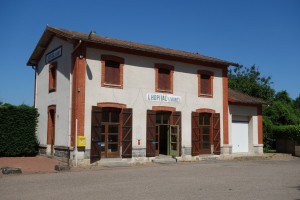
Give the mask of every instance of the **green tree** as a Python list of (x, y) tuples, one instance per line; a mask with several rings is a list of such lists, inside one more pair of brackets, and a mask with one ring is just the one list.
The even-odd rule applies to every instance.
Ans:
[(274, 98), (275, 92), (275, 91), (271, 86), (273, 83), (270, 76), (265, 77), (261, 75), (261, 74), (256, 66), (254, 65), (249, 68), (245, 67), (241, 66), (231, 69), (228, 72), (228, 77), (229, 79), (228, 84), (229, 88), (242, 92), (254, 97), (260, 98), (266, 101), (272, 100)]
[(295, 100), (295, 105), (298, 110), (300, 110), (300, 93), (299, 95)]

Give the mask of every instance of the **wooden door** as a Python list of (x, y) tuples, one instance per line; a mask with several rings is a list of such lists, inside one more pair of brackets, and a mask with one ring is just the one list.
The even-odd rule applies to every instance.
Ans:
[(131, 158), (132, 156), (132, 110), (131, 108), (127, 108), (122, 110), (122, 157), (125, 158)]
[(199, 134), (200, 130), (199, 125), (199, 113), (195, 112), (192, 112), (192, 156), (195, 156), (200, 154), (200, 150), (199, 146), (200, 142)]
[(182, 147), (181, 149), (182, 143), (181, 145), (182, 137), (182, 133), (181, 128), (182, 130), (182, 124), (181, 113), (180, 111), (176, 111), (172, 113), (172, 125), (174, 125), (178, 126), (178, 147), (179, 149), (178, 156), (181, 156), (181, 151)]
[(169, 132), (168, 137), (169, 135), (169, 143), (168, 141), (169, 148), (168, 146), (169, 150), (169, 155), (173, 156), (174, 157), (180, 156), (179, 155), (179, 126), (177, 125), (170, 125)]
[(146, 156), (149, 157), (155, 157), (156, 155), (156, 111), (148, 110), (147, 111), (147, 122), (146, 143)]
[(221, 154), (220, 153), (220, 113), (214, 113), (213, 116), (213, 141), (214, 149), (213, 153), (217, 155)]
[(91, 136), (91, 142), (90, 159), (90, 163), (93, 163), (100, 160), (101, 158), (101, 134), (102, 126), (101, 128), (102, 109), (98, 107), (94, 106), (92, 108), (92, 113)]

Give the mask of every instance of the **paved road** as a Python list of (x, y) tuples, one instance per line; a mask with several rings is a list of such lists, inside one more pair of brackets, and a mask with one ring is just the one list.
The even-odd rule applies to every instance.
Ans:
[(36, 174), (5, 176), (0, 176), (0, 199), (4, 200), (9, 199), (20, 199), (24, 200), (41, 199), (45, 200), (50, 199), (59, 199), (70, 200), (78, 199), (82, 200), (95, 199), (115, 199), (126, 200), (139, 199), (150, 200), (162, 199), (166, 200), (183, 199), (228, 199), (232, 200), (239, 199), (245, 200), (249, 199), (292, 200), (300, 200), (300, 158), (287, 161), (272, 161), (268, 160), (256, 161), (212, 161), (192, 163), (184, 163), (169, 165), (154, 165), (138, 167), (118, 168), (102, 168), (85, 171), (68, 172), (60, 173)]

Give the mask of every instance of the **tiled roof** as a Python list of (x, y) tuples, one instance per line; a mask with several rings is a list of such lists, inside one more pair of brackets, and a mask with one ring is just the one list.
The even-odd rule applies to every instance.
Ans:
[(132, 42), (116, 39), (100, 36), (93, 34), (94, 35), (79, 32), (56, 28), (51, 27), (47, 26), (42, 36), (30, 58), (27, 63), (30, 67), (32, 65), (36, 65), (38, 61), (44, 52), (45, 49), (51, 40), (53, 36), (55, 36), (66, 39), (74, 43), (78, 43), (79, 40), (86, 42), (90, 44), (103, 45), (107, 46), (120, 48), (124, 49), (133, 50), (137, 52), (146, 53), (151, 53), (156, 55), (165, 56), (169, 56), (181, 59), (188, 59), (192, 60), (205, 62), (207, 63), (218, 64), (226, 66), (238, 66), (238, 64), (236, 63), (219, 59), (202, 55), (200, 54), (177, 50), (150, 45)]
[(262, 100), (258, 98), (253, 97), (243, 93), (230, 89), (228, 89), (228, 99), (229, 103), (234, 103), (251, 104), (255, 105), (260, 104), (264, 104), (266, 103)]

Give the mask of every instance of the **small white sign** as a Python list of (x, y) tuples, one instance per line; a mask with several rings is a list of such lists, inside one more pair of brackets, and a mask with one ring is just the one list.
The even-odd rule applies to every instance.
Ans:
[(164, 102), (171, 103), (180, 103), (181, 101), (181, 97), (179, 96), (165, 94), (157, 93), (147, 93), (147, 100), (150, 101)]
[(46, 54), (45, 58), (45, 62), (48, 63), (57, 58), (61, 56), (62, 54), (62, 46), (61, 46), (57, 48), (47, 54)]

